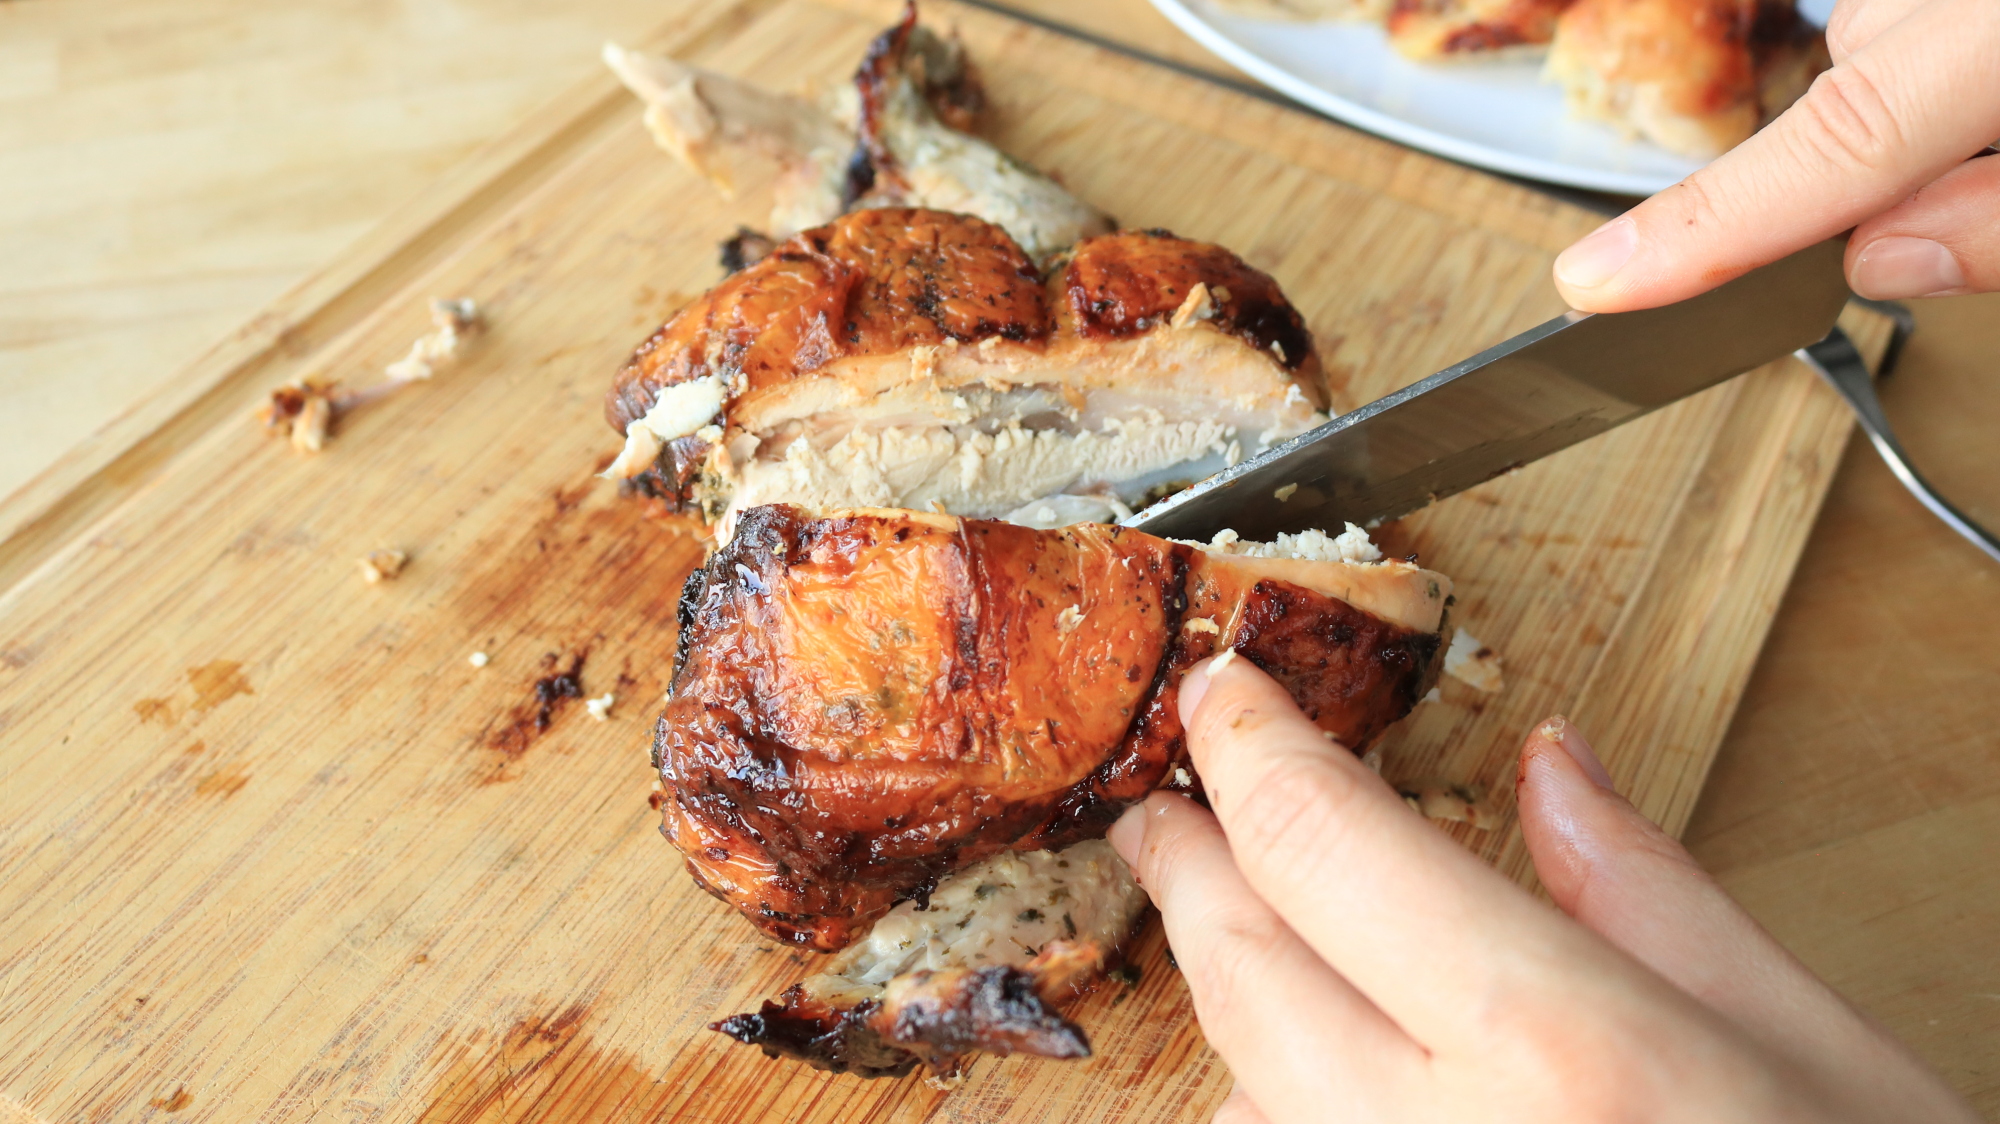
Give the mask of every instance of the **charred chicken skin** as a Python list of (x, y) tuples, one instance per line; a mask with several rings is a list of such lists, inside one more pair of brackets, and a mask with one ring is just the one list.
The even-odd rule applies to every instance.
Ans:
[(1435, 681), (1449, 580), (1404, 562), (1370, 564), (1234, 556), (1097, 523), (1050, 530), (906, 511), (857, 511), (812, 518), (790, 506), (767, 506), (747, 512), (735, 538), (689, 579), (682, 599), (680, 644), (670, 700), (655, 729), (654, 760), (665, 789), (664, 829), (700, 883), (778, 941), (828, 952), (844, 948), (900, 902), (924, 900), (947, 874), (1004, 852), (1056, 849), (1101, 835), (1119, 813), (1158, 787), (1194, 784), (1175, 707), (1180, 678), (1192, 663), (1228, 647), (1277, 676), (1323, 730), (1358, 752), (1413, 706)]
[(857, 211), (795, 237), (691, 304), (648, 339), (619, 373), (607, 398), (607, 419), (628, 440), (610, 474), (722, 526), (726, 539), (736, 512), (762, 503), (789, 502), (825, 509), (856, 506), (941, 507), (956, 514), (1004, 518), (1025, 503), (1053, 496), (1070, 506), (1096, 496), (1100, 520), (1162, 485), (1182, 485), (1324, 420), (1319, 361), (1302, 318), (1271, 279), (1222, 247), (1148, 230), (1085, 238), (1044, 275), (1001, 227), (966, 215), (901, 208)]
[(1059, 1012), (1062, 1002), (1092, 987), (1116, 958), (1148, 903), (1145, 895), (1107, 842), (1093, 839), (1061, 851), (1008, 851), (946, 877), (923, 904), (906, 900), (817, 972), (754, 1011), (723, 1019), (713, 1028), (775, 1056), (794, 1057), (830, 1071), (897, 1077), (923, 1063), (938, 1079), (955, 1076), (973, 1051), (1064, 1058), (1090, 1055), (1086, 1032)]

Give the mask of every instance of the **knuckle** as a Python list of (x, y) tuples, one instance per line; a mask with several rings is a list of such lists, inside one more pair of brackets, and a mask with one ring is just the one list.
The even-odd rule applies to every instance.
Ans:
[(1792, 111), (1798, 115), (1797, 137), (1815, 157), (1837, 167), (1877, 172), (1893, 171), (1906, 144), (1891, 103), (1879, 80), (1864, 66), (1851, 63), (1822, 73)]
[(1211, 1034), (1224, 1035), (1237, 1022), (1237, 1013), (1255, 1002), (1263, 990), (1258, 984), (1260, 976), (1272, 962), (1273, 954), (1288, 935), (1281, 922), (1269, 912), (1231, 908), (1218, 911), (1204, 919), (1205, 938), (1199, 955), (1184, 960), (1182, 968), (1202, 1020)]
[(1249, 788), (1235, 799), (1231, 815), (1225, 823), (1231, 849), (1241, 864), (1285, 867), (1297, 864), (1282, 862), (1288, 856), (1323, 853), (1332, 848), (1350, 815), (1366, 798), (1358, 774), (1342, 769), (1320, 756), (1292, 750), (1280, 756)]
[(1720, 213), (1716, 207), (1714, 197), (1708, 186), (1709, 176), (1704, 169), (1686, 178), (1675, 189), (1676, 203), (1683, 212), (1682, 217), (1686, 225), (1698, 228), (1712, 228), (1719, 224)]
[(1182, 873), (1194, 857), (1208, 842), (1200, 833), (1183, 829), (1149, 830), (1140, 851), (1137, 874), (1141, 883), (1164, 911), (1175, 907)]

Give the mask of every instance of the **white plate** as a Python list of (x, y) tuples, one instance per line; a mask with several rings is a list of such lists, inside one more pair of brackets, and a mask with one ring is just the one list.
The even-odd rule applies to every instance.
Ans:
[(1650, 195), (1681, 179), (1701, 164), (1597, 123), (1575, 119), (1566, 110), (1560, 87), (1540, 81), (1540, 59), (1420, 65), (1401, 57), (1389, 46), (1383, 28), (1369, 23), (1302, 23), (1253, 19), (1227, 12), (1208, 0), (1151, 0), (1158, 9), (1183, 30), (1232, 65), (1283, 94), (1354, 126), (1455, 160), (1527, 178), (1620, 194)]

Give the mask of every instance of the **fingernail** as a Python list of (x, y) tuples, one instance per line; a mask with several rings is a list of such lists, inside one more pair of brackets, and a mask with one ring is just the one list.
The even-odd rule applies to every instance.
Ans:
[(1546, 721), (1540, 731), (1544, 738), (1562, 748), (1586, 775), (1602, 790), (1616, 791), (1612, 779), (1588, 742), (1563, 716), (1558, 715)]
[(1877, 238), (1857, 254), (1849, 279), (1856, 293), (1870, 299), (1885, 300), (1929, 296), (1963, 288), (1966, 284), (1962, 268), (1947, 248), (1934, 240), (1902, 236)]
[(1144, 840), (1145, 804), (1142, 802), (1127, 809), (1114, 824), (1107, 834), (1107, 839), (1127, 865), (1136, 871), (1139, 852)]
[(1239, 657), (1233, 649), (1226, 649), (1220, 655), (1208, 658), (1194, 665), (1182, 678), (1177, 699), (1177, 710), (1184, 726), (1191, 724), (1193, 716), (1211, 686), (1211, 675)]
[(1628, 217), (1621, 217), (1605, 224), (1563, 251), (1554, 262), (1554, 271), (1558, 280), (1566, 286), (1579, 289), (1593, 289), (1607, 283), (1621, 271), (1635, 253), (1638, 241), (1635, 223)]

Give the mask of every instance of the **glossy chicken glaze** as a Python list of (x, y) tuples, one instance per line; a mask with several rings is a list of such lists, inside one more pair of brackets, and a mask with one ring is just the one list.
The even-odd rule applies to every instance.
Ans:
[[(732, 436), (879, 396), (939, 371), (969, 386), (1063, 384), (1074, 398), (1090, 388), (1076, 380), (1115, 381), (1120, 366), (1105, 351), (1165, 328), (1202, 285), (1202, 323), (1270, 358), (1299, 390), (1301, 406), (1324, 406), (1318, 358), (1303, 320), (1273, 280), (1220, 246), (1182, 239), (1163, 231), (1128, 231), (1084, 239), (1054, 265), (1047, 280), (1001, 227), (965, 215), (905, 208), (859, 210), (787, 240), (767, 257), (725, 280), (653, 333), (618, 374), (606, 400), (606, 419), (621, 433), (653, 407), (664, 388), (718, 375), (728, 381), (728, 400), (717, 420)], [(642, 488), (682, 505), (712, 446), (698, 435), (669, 440), (654, 466), (637, 479)], [(982, 361), (955, 366), (939, 356), (975, 355)]]
[(827, 951), (842, 948), (899, 901), (924, 898), (942, 875), (1004, 850), (1055, 848), (1102, 834), (1121, 811), (1190, 767), (1175, 706), (1180, 676), (1225, 643), (1284, 682), (1315, 722), (1357, 753), (1414, 705), (1435, 680), (1449, 581), (1401, 562), (1366, 568), (1322, 562), (1327, 583), (1349, 582), (1347, 570), (1406, 591), (1425, 617), (1397, 624), (1322, 591), (1272, 576), (1269, 561), (1231, 558), (1113, 526), (1088, 523), (1056, 531), (902, 511), (861, 511), (814, 519), (785, 505), (747, 511), (734, 538), (686, 583), (673, 694), (657, 725), (653, 757), (668, 795), (663, 826), (699, 882), (777, 940)]

